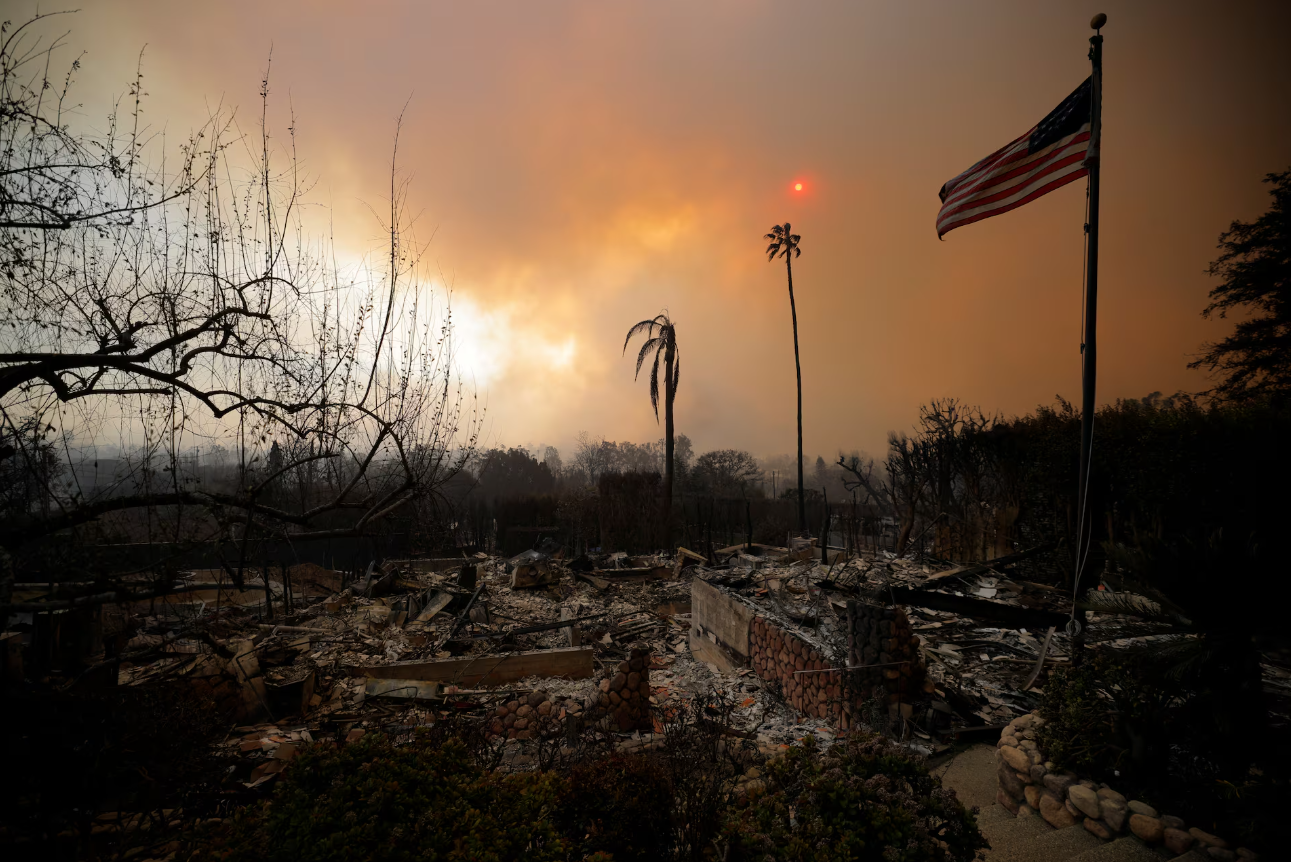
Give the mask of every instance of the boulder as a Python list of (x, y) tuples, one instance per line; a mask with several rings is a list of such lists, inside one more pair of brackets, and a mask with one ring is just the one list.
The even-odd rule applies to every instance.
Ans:
[(997, 796), (996, 801), (1003, 807), (1011, 813), (1015, 815), (1019, 812), (1019, 802), (1008, 794), (1001, 788), (997, 792)]
[(1100, 818), (1102, 814), (1099, 800), (1095, 792), (1088, 787), (1076, 783), (1068, 788), (1068, 798), (1074, 806), (1082, 812), (1085, 816), (1096, 819)]
[(1207, 847), (1216, 847), (1222, 849), (1228, 848), (1228, 843), (1224, 840), (1195, 827), (1188, 830), (1190, 835), (1200, 844)]
[(1218, 862), (1235, 862), (1238, 858), (1233, 851), (1219, 847), (1211, 846), (1206, 848), (1206, 854), (1211, 859), (1218, 860)]
[(1039, 801), (1043, 794), (1039, 787), (1032, 785), (1028, 785), (1024, 788), (1024, 792), (1026, 803), (1033, 809), (1039, 809)]
[(1017, 815), (1018, 818), (1029, 817), (1037, 816), (1036, 810), (1028, 804), (1024, 803), (1019, 806), (1019, 809)]
[(1133, 800), (1128, 803), (1128, 809), (1133, 814), (1137, 814), (1152, 818), (1158, 818), (1158, 812), (1154, 808), (1147, 804), (1138, 800)]
[(1083, 822), (1085, 829), (1099, 838), (1104, 841), (1110, 840), (1114, 835), (1103, 822), (1093, 818), (1086, 818)]
[(1024, 772), (1029, 774), (1030, 768), (1032, 764), (1026, 753), (1017, 748), (1006, 745), (1000, 748), (1002, 759), (1016, 772)]
[(1128, 813), (1126, 806), (1110, 799), (1106, 799), (1101, 802), (1100, 807), (1103, 813), (1102, 818), (1113, 831), (1118, 833), (1123, 830)]
[(997, 775), (1000, 788), (1013, 797), (1019, 799), (1023, 796), (1026, 785), (1010, 767), (1007, 763), (1001, 763), (998, 768)]
[(1033, 764), (1030, 769), (1030, 775), (1033, 783), (1041, 784), (1045, 775), (1047, 774), (1047, 771), (1043, 765), (1037, 764)]
[(1138, 813), (1130, 814), (1129, 824), (1131, 832), (1145, 842), (1152, 844), (1160, 844), (1163, 838), (1164, 826), (1158, 818)]
[(1055, 828), (1067, 828), (1075, 825), (1076, 820), (1067, 809), (1064, 803), (1055, 796), (1044, 794), (1040, 800), (1040, 813), (1043, 819)]
[(1181, 818), (1169, 815), (1161, 815), (1160, 818), (1167, 829), (1173, 829), (1185, 831), (1187, 829), (1185, 821)]
[(1178, 828), (1168, 827), (1163, 831), (1163, 841), (1166, 848), (1176, 855), (1182, 855), (1189, 852), (1195, 843), (1195, 838), (1188, 833)]
[(1100, 800), (1110, 800), (1118, 803), (1123, 807), (1127, 805), (1128, 800), (1123, 795), (1109, 787), (1105, 787), (1097, 791), (1097, 795)]
[(1075, 821), (1078, 822), (1086, 817), (1069, 799), (1062, 802)]
[(1044, 776), (1043, 781), (1045, 787), (1052, 791), (1060, 797), (1065, 797), (1068, 788), (1074, 783), (1075, 779), (1073, 775), (1050, 772)]

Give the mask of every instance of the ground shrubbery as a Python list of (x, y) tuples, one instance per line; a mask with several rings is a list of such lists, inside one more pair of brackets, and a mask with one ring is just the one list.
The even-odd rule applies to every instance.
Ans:
[(927, 769), (923, 762), (895, 743), (880, 737), (854, 738), (822, 752), (811, 744), (791, 749), (783, 759), (769, 763), (766, 776), (767, 789), (729, 819), (724, 835), (733, 848), (729, 860), (818, 860), (822, 862), (846, 862), (850, 860), (883, 860), (887, 862), (969, 862), (985, 844), (972, 814)]
[(1212, 694), (1190, 677), (1171, 673), (1168, 648), (1142, 654), (1102, 653), (1090, 657), (1078, 668), (1054, 669), (1046, 686), (1040, 709), (1047, 721), (1037, 734), (1040, 749), (1059, 766), (1106, 783), (1133, 798), (1138, 798), (1237, 843), (1257, 848), (1265, 843), (1291, 799), (1287, 752), (1258, 741), (1256, 734), (1220, 733), (1209, 701)]
[(672, 818), (673, 802), (668, 773), (659, 757), (614, 753), (574, 767), (568, 776), (555, 818), (563, 833), (570, 836), (584, 854), (605, 852), (618, 862), (645, 862), (669, 858), (673, 842)]
[(293, 765), (272, 801), (243, 810), (198, 857), (243, 862), (324, 862), (328, 860), (495, 860), (526, 859), (535, 862), (566, 859), (566, 845), (550, 819), (563, 789), (562, 780), (550, 772), (505, 775), (482, 771), (461, 741), (450, 739), (436, 745), (428, 736), (396, 748), (381, 734), (371, 734), (354, 744), (304, 754)]
[[(628, 755), (616, 753), (589, 760), (563, 774), (552, 772), (497, 773), (478, 765), (462, 741), (423, 734), (401, 747), (375, 733), (358, 742), (340, 748), (322, 747), (293, 761), (272, 801), (248, 807), (225, 824), (201, 835), (197, 859), (233, 862), (310, 862), (326, 860), (586, 860), (751, 859), (908, 860), (912, 862), (968, 862), (984, 844), (972, 817), (920, 762), (896, 744), (880, 739), (847, 742), (822, 753), (813, 745), (795, 749), (767, 766), (768, 793), (717, 810), (712, 824), (680, 824), (676, 771), (667, 751)], [(703, 844), (691, 839), (701, 832), (709, 837)]]
[(213, 752), (207, 741), (226, 729), (214, 704), (185, 685), (158, 684), (96, 690), (83, 693), (7, 690), (0, 697), (6, 708), (0, 711), (0, 760), (8, 777), (22, 776), (9, 783), (6, 804), (0, 807), (0, 827), (8, 838), (21, 836), (42, 854), (72, 855), (76, 846), (87, 837), (96, 812), (120, 809), (158, 814), (163, 807), (200, 809), (206, 789), (219, 786), (228, 764)]

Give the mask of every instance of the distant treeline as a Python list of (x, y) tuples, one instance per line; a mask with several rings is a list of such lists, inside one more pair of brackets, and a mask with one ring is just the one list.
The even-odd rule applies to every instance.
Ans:
[[(874, 545), (946, 559), (986, 559), (1059, 539), (1065, 549), (1031, 565), (1033, 572), (1061, 579), (1077, 524), (1079, 411), (1063, 399), (1016, 418), (991, 417), (951, 399), (925, 405), (913, 433), (892, 433), (884, 460), (840, 456), (825, 474), (838, 485), (827, 491), (831, 544)], [(1204, 543), (1223, 533), (1268, 541), (1285, 529), (1291, 506), (1291, 409), (1265, 400), (1224, 403), (1157, 394), (1102, 407), (1095, 422), (1089, 513), (1096, 549), (1089, 565), (1101, 566), (1101, 543), (1109, 541), (1132, 547), (1177, 536)], [(462, 526), (475, 542), (512, 546), (548, 527), (589, 548), (606, 544), (634, 552), (650, 549), (658, 527), (650, 522), (659, 490), (650, 463), (598, 471), (590, 482), (583, 457), (568, 467), (518, 449), (486, 451), (478, 463), (474, 487), (464, 488)], [(792, 509), (764, 492), (756, 460), (746, 453), (721, 450), (691, 459), (686, 439), (686, 458), (678, 458), (674, 541), (703, 547), (712, 528), (719, 546), (744, 540), (750, 523), (755, 542), (783, 544), (794, 525)], [(825, 530), (826, 502), (814, 491), (808, 520), (813, 536)]]

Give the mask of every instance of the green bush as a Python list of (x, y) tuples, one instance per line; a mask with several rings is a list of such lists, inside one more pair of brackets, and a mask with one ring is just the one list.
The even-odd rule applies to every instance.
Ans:
[[(1208, 688), (1195, 683), (1215, 674), (1206, 667), (1204, 648), (1195, 672), (1178, 675), (1171, 672), (1177, 656), (1206, 647), (1205, 638), (1161, 641), (1155, 650), (1144, 649), (1137, 653), (1101, 653), (1090, 656), (1079, 668), (1055, 668), (1046, 685), (1039, 712), (1047, 721), (1036, 734), (1039, 748), (1060, 767), (1103, 782), (1236, 843), (1259, 849), (1276, 840), (1278, 818), (1291, 800), (1291, 770), (1285, 745), (1252, 745), (1255, 735), (1218, 733)], [(1258, 714), (1252, 711), (1249, 724), (1257, 725)]]
[(523, 857), (530, 862), (566, 859), (566, 844), (550, 820), (564, 787), (561, 778), (549, 773), (493, 774), (479, 769), (460, 740), (449, 739), (438, 745), (423, 737), (398, 748), (380, 734), (370, 734), (355, 744), (304, 754), (289, 768), (272, 801), (243, 810), (196, 858), (249, 862), (320, 862), (327, 860), (425, 860), (429, 862), (502, 862)]
[(1133, 783), (1164, 769), (1175, 711), (1182, 693), (1162, 676), (1144, 673), (1143, 668), (1126, 657), (1097, 653), (1077, 668), (1054, 668), (1046, 685), (1039, 710), (1047, 721), (1038, 733), (1038, 744), (1046, 757), (1066, 769), (1114, 783), (1117, 778)]
[(555, 818), (561, 829), (584, 854), (600, 852), (612, 853), (615, 860), (626, 862), (666, 859), (670, 856), (673, 843), (672, 813), (673, 797), (667, 772), (656, 756), (614, 754), (572, 768)]
[(987, 845), (976, 826), (975, 817), (928, 770), (922, 760), (895, 743), (879, 737), (853, 738), (821, 753), (813, 742), (791, 748), (784, 758), (767, 764), (766, 790), (729, 816), (722, 836), (732, 847), (728, 860), (818, 860), (822, 862), (881, 860), (888, 862), (969, 862)]

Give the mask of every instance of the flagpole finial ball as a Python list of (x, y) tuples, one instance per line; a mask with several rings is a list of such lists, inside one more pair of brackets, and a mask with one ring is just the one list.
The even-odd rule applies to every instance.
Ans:
[(1104, 13), (1097, 13), (1092, 19), (1090, 25), (1092, 29), (1098, 30), (1105, 26), (1107, 19), (1107, 15)]

